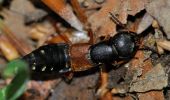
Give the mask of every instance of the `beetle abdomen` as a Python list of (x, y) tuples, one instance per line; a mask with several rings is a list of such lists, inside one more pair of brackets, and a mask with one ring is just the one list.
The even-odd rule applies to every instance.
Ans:
[(67, 44), (61, 43), (57, 43), (59, 44), (51, 44), (43, 46), (42, 46), (39, 48), (35, 50), (29, 54), (23, 57), (23, 61), (24, 60), (28, 63), (31, 68), (33, 72), (37, 72), (52, 73), (61, 73), (66, 72), (71, 70), (69, 64), (70, 66), (69, 62), (70, 58), (68, 55), (68, 51), (69, 47)]

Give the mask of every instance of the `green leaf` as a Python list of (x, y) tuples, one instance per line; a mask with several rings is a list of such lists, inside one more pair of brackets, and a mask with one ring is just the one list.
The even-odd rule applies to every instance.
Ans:
[(5, 87), (1, 89), (0, 90), (0, 100), (14, 100), (18, 98), (18, 97), (22, 95), (22, 94), (25, 90), (26, 86), (27, 81), (28, 83), (29, 77), (29, 72), (27, 64), (23, 61), (19, 60), (14, 60), (12, 61), (8, 64), (7, 65), (6, 69), (4, 70), (2, 74), (5, 78), (10, 77), (14, 77), (10, 84)]

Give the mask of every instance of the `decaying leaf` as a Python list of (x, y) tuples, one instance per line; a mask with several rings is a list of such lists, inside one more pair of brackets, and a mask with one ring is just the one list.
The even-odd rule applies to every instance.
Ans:
[(28, 23), (32, 22), (37, 21), (42, 18), (46, 16), (47, 14), (47, 12), (43, 11), (45, 10), (39, 9), (34, 7), (29, 0), (16, 0), (12, 1), (10, 8), (10, 10), (18, 14), (23, 16), (24, 18), (24, 23)]
[(55, 87), (55, 86), (61, 82), (61, 79), (57, 79), (59, 80), (50, 80), (42, 82), (40, 80), (39, 82), (35, 81), (30, 81), (27, 86), (27, 90), (24, 94), (21, 99), (24, 100), (29, 100), (31, 99), (36, 100), (38, 99), (43, 100), (47, 98), (48, 96), (52, 91), (51, 89)]
[(91, 25), (91, 27), (95, 33), (95, 38), (98, 38), (102, 36), (113, 36), (116, 32), (116, 26), (114, 22), (110, 20), (109, 12), (114, 13), (112, 14), (117, 15), (117, 18), (124, 24), (128, 23), (127, 22), (127, 19), (128, 15), (133, 15), (133, 16), (139, 12), (144, 9), (144, 5), (147, 4), (147, 0), (137, 0), (139, 1), (133, 0), (122, 0), (124, 1), (118, 0), (108, 0), (104, 2), (106, 2), (99, 11), (91, 15), (88, 19), (88, 21)]
[(169, 19), (170, 13), (169, 14), (170, 8), (170, 0), (152, 0), (152, 2), (147, 5), (146, 9), (148, 13), (156, 19), (161, 27), (162, 27), (166, 34), (168, 39), (170, 39), (170, 17)]
[(129, 91), (132, 92), (144, 92), (152, 90), (160, 90), (167, 86), (168, 84), (168, 77), (165, 72), (164, 69), (161, 64), (157, 64), (156, 66), (144, 75), (144, 77), (138, 80), (137, 80), (131, 84), (130, 89)]
[(138, 26), (137, 33), (138, 34), (142, 33), (142, 32), (148, 28), (152, 23), (154, 19), (153, 20), (152, 16), (150, 16), (147, 12), (143, 17), (141, 21)]

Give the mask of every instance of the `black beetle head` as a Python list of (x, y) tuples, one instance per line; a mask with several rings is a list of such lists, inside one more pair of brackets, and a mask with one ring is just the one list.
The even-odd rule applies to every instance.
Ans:
[(121, 31), (123, 32), (120, 32), (113, 37), (110, 42), (113, 48), (115, 48), (118, 54), (120, 59), (128, 59), (132, 57), (133, 57), (137, 50), (138, 46), (137, 44), (138, 40), (135, 34), (136, 33), (125, 31)]

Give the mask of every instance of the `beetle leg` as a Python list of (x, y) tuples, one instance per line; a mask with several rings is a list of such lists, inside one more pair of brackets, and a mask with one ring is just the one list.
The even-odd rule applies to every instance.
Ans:
[(60, 37), (69, 44), (71, 45), (72, 43), (68, 38), (66, 35), (60, 34), (59, 35)]
[(108, 88), (107, 90), (108, 78), (108, 74), (105, 68), (105, 65), (101, 65), (100, 78), (100, 85), (97, 91), (97, 93), (96, 93), (99, 98), (103, 97), (109, 90)]
[(118, 67), (116, 66), (120, 67), (119, 66), (126, 63), (126, 61), (116, 61), (112, 63), (112, 65)]
[(62, 77), (63, 79), (66, 83), (70, 83), (72, 81), (74, 73), (72, 72), (66, 72), (68, 73), (64, 73)]

